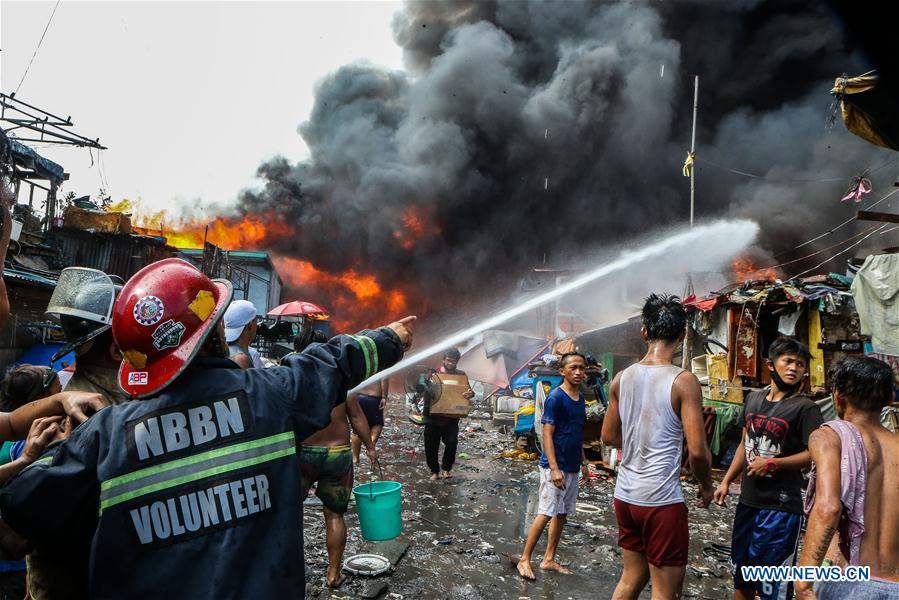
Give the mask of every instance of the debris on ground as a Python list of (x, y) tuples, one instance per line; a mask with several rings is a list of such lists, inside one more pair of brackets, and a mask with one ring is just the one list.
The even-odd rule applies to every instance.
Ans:
[[(339, 590), (325, 590), (324, 582), (327, 558), (321, 505), (310, 499), (304, 506), (308, 596), (332, 599), (344, 598), (437, 599), (465, 600), (509, 598), (609, 599), (622, 569), (613, 502), (615, 478), (598, 464), (587, 481), (581, 483), (578, 512), (565, 529), (557, 556), (575, 572), (568, 576), (537, 572), (537, 582), (525, 583), (505, 556), (519, 556), (537, 505), (538, 466), (531, 460), (495, 459), (515, 444), (512, 435), (481, 420), (482, 428), (469, 431), (470, 419), (461, 420), (457, 459), (451, 480), (428, 481), (429, 472), (424, 460), (422, 428), (410, 423), (397, 403), (389, 403), (384, 432), (378, 444), (385, 479), (403, 482), (403, 532), (399, 538), (384, 543), (363, 540), (353, 503), (346, 517), (348, 536), (346, 556), (362, 553), (380, 554), (391, 561), (391, 571), (373, 578), (350, 575)], [(685, 597), (720, 598), (733, 595), (729, 562), (730, 534), (735, 498), (724, 508), (712, 505), (708, 510), (695, 506), (696, 485), (686, 480), (683, 491), (690, 510), (691, 549), (685, 583)], [(545, 535), (533, 556), (535, 564), (541, 560), (545, 545)], [(366, 457), (357, 473), (367, 472)], [(650, 598), (649, 585), (640, 598)]]

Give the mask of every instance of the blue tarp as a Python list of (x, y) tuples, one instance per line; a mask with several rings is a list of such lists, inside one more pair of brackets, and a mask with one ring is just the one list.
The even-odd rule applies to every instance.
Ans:
[(50, 360), (55, 353), (61, 349), (62, 344), (35, 344), (28, 349), (14, 364), (19, 365), (28, 364), (46, 366), (48, 365), (59, 371), (65, 367), (62, 363), (69, 365), (74, 364), (75, 358), (74, 352), (70, 352), (62, 357), (51, 365)]
[(524, 368), (513, 376), (510, 381), (510, 389), (515, 390), (526, 387), (532, 387), (534, 380), (529, 375), (529, 368)]
[(534, 427), (534, 422), (535, 416), (532, 411), (530, 414), (518, 416), (515, 426), (515, 434), (524, 434), (533, 431)]
[[(510, 385), (512, 391), (527, 387), (533, 389), (537, 380), (550, 382), (552, 388), (556, 387), (561, 384), (563, 378), (559, 375), (539, 375), (536, 377), (529, 377), (529, 369), (525, 368), (514, 376), (511, 380)], [(533, 398), (533, 395), (528, 396)]]

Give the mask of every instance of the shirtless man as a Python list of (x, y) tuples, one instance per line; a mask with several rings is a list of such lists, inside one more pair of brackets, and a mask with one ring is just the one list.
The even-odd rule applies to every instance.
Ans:
[(326, 582), (329, 587), (338, 588), (346, 578), (341, 572), (343, 554), (346, 544), (346, 527), (344, 519), (353, 487), (353, 467), (350, 446), (350, 424), (366, 447), (366, 452), (372, 464), (377, 462), (378, 454), (371, 440), (367, 420), (356, 399), (350, 395), (346, 401), (333, 409), (331, 415), (331, 424), (325, 429), (303, 440), (299, 455), (302, 485), (301, 499), (306, 498), (312, 485), (316, 484), (316, 495), (321, 499), (326, 523), (326, 538), (329, 560)]
[[(355, 395), (351, 393), (344, 404), (337, 405), (331, 412), (331, 422), (328, 427), (303, 440), (299, 453), (301, 480), (301, 501), (305, 500), (313, 484), (316, 484), (316, 495), (321, 499), (326, 523), (326, 542), (329, 558), (329, 564), (325, 583), (332, 588), (338, 588), (346, 578), (341, 572), (342, 559), (346, 544), (346, 527), (344, 519), (353, 487), (353, 464), (350, 447), (350, 424), (357, 438), (365, 445), (368, 457), (373, 465), (377, 462), (378, 454), (372, 441), (367, 419)], [(295, 352), (300, 353), (318, 337), (310, 335), (307, 341), (295, 341)]]
[(839, 532), (839, 556), (849, 565), (870, 567), (871, 580), (866, 582), (821, 582), (813, 586), (812, 582), (795, 582), (797, 599), (842, 600), (899, 598), (899, 437), (885, 428), (880, 421), (881, 410), (893, 399), (893, 372), (887, 364), (874, 358), (853, 356), (843, 360), (831, 371), (831, 384), (837, 412), (841, 419), (828, 422), (809, 437), (809, 449), (814, 464), (806, 498), (807, 532), (799, 566), (818, 566), (822, 564), (835, 533)]
[[(372, 444), (376, 445), (382, 431), (384, 423), (384, 411), (389, 392), (389, 382), (387, 377), (380, 381), (365, 387), (359, 393), (354, 395), (366, 418), (370, 431)], [(354, 431), (352, 438), (352, 449), (353, 461), (355, 465), (359, 465), (362, 440)]]

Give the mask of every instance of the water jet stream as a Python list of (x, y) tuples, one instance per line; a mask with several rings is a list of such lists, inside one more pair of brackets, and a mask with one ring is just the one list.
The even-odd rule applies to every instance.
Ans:
[(544, 293), (538, 295), (518, 305), (447, 336), (435, 343), (406, 357), (395, 365), (378, 373), (361, 383), (354, 391), (379, 381), (415, 364), (447, 348), (458, 345), (481, 332), (491, 329), (507, 321), (580, 288), (585, 285), (649, 259), (656, 258), (677, 249), (688, 250), (692, 244), (705, 237), (714, 237), (733, 245), (735, 255), (752, 243), (758, 232), (758, 225), (749, 220), (727, 220), (697, 226), (692, 229), (673, 234), (655, 243), (634, 251), (625, 251), (615, 260)]

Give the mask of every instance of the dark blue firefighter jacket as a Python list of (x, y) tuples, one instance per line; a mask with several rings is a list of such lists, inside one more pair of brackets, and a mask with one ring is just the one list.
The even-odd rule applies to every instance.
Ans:
[(40, 548), (80, 548), (90, 540), (89, 586), (91, 598), (246, 599), (303, 598), (304, 591), (303, 532), (297, 442), (329, 424), (332, 407), (344, 400), (348, 389), (402, 358), (401, 342), (394, 332), (384, 327), (310, 346), (304, 353), (291, 356), (285, 367), (242, 370), (228, 367), (234, 363), (219, 359), (199, 359), (157, 397), (105, 408), (75, 430), (69, 438), (0, 489), (0, 515), (7, 524)]

